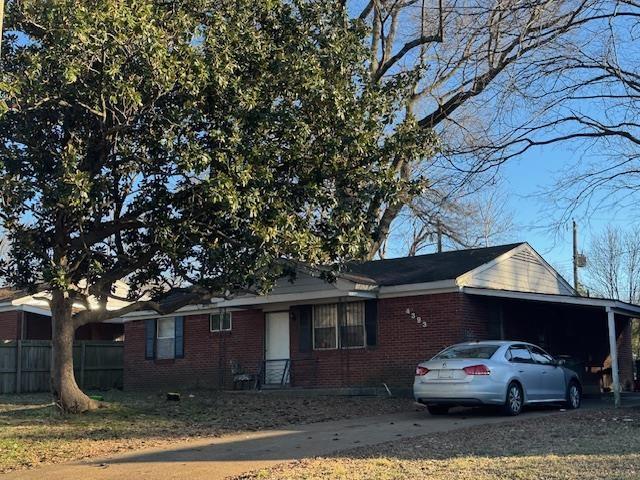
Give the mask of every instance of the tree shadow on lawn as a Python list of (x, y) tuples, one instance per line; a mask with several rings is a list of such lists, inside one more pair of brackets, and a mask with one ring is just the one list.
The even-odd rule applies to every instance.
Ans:
[(394, 399), (394, 403), (385, 403), (383, 399), (347, 399), (318, 397), (310, 399), (272, 395), (231, 395), (214, 391), (196, 391), (191, 395), (184, 395), (180, 402), (168, 402), (164, 395), (153, 393), (127, 393), (119, 391), (100, 392), (108, 407), (78, 415), (64, 415), (56, 408), (48, 394), (16, 395), (0, 396), (0, 425), (20, 427), (10, 434), (27, 441), (48, 441), (54, 438), (65, 440), (159, 440), (210, 437), (245, 431), (252, 431), (352, 417), (356, 414), (372, 415), (380, 408), (385, 414), (389, 411), (406, 411), (412, 404), (407, 401)]
[[(281, 432), (277, 435), (187, 446), (129, 455), (108, 461), (112, 463), (148, 462), (193, 462), (286, 461), (322, 456), (333, 458), (368, 459), (380, 458), (402, 460), (442, 460), (466, 457), (491, 457), (565, 455), (617, 455), (640, 452), (640, 409), (622, 409), (618, 410), (592, 410), (528, 416), (502, 421), (498, 418), (487, 418), (487, 424), (468, 426), (463, 424), (451, 431), (436, 431), (426, 434), (416, 431), (395, 434), (396, 440), (359, 447), (349, 438), (346, 432), (318, 432), (315, 427), (302, 426)], [(446, 419), (439, 418), (435, 421), (459, 422), (468, 418), (472, 420), (495, 416), (490, 410), (458, 412)], [(422, 421), (429, 421), (425, 413)], [(361, 443), (366, 444), (368, 440), (363, 438)], [(415, 423), (417, 429), (421, 424)]]

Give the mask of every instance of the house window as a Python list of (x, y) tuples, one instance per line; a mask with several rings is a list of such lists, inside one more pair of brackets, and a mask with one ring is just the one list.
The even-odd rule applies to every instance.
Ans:
[(231, 312), (227, 312), (223, 313), (216, 313), (210, 315), (210, 332), (231, 331)]
[(365, 347), (365, 311), (364, 302), (343, 303), (344, 313), (344, 319), (340, 327), (340, 344), (342, 348)]
[(327, 305), (316, 305), (313, 309), (313, 341), (314, 349), (333, 349), (337, 348), (337, 327), (338, 313), (336, 304), (331, 304)]
[(175, 318), (159, 318), (157, 321), (157, 350), (156, 359), (171, 359), (175, 358)]
[(317, 305), (313, 307), (313, 341), (314, 349), (334, 349), (338, 347), (343, 348), (360, 348), (365, 346), (365, 307), (364, 302), (351, 302), (342, 304)]

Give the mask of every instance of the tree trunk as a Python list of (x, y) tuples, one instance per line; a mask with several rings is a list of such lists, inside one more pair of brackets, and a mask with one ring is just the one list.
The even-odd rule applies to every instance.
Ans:
[(52, 317), (52, 346), (51, 369), (51, 390), (55, 402), (64, 413), (78, 413), (87, 411), (98, 407), (98, 403), (90, 398), (81, 391), (76, 382), (73, 369), (73, 346), (75, 327), (72, 315), (72, 301), (62, 292), (54, 291), (51, 303)]

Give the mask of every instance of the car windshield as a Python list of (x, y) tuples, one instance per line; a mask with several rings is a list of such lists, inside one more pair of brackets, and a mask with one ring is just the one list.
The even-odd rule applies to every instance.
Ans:
[(491, 358), (498, 348), (498, 345), (486, 345), (458, 345), (450, 347), (441, 352), (432, 359), (487, 359)]

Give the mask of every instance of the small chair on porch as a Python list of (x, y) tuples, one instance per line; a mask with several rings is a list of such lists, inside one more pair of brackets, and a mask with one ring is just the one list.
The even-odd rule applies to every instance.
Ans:
[(233, 390), (244, 390), (246, 385), (254, 389), (258, 389), (259, 385), (259, 374), (253, 373), (249, 373), (241, 366), (239, 362), (235, 360), (230, 360), (230, 366), (232, 375), (233, 383)]

